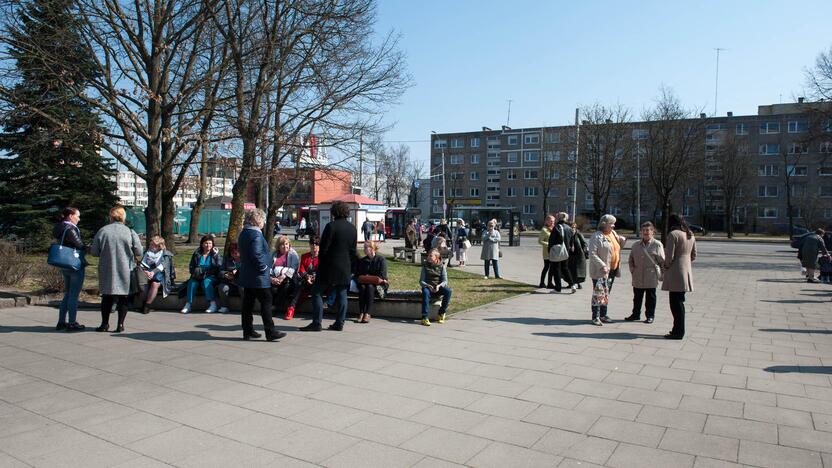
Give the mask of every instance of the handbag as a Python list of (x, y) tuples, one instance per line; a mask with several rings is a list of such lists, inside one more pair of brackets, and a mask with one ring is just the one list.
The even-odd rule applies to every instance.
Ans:
[(463, 248), (466, 249), (470, 249), (472, 245), (470, 241), (466, 238), (463, 242)]
[(552, 246), (549, 251), (549, 258), (550, 262), (559, 262), (567, 260), (569, 257), (569, 253), (566, 247), (563, 237), (563, 231), (562, 226), (559, 225), (560, 230), (559, 231), (562, 239), (561, 243)]
[(379, 285), (383, 284), (383, 280), (381, 277), (374, 275), (359, 275), (357, 279), (359, 284), (366, 284)]
[(205, 270), (202, 266), (197, 266), (196, 268), (195, 266), (193, 273), (191, 274), (191, 278), (197, 280), (201, 280), (205, 278)]
[(80, 270), (83, 266), (83, 252), (75, 248), (62, 245), (66, 234), (68, 227), (62, 234), (60, 243), (51, 245), (48, 253), (47, 262), (49, 265), (64, 269), (76, 271)]
[(642, 244), (641, 243), (641, 248), (642, 248), (645, 254), (645, 255), (652, 264), (656, 271), (657, 276), (659, 281), (663, 281), (663, 269), (655, 262), (647, 250), (647, 248)]

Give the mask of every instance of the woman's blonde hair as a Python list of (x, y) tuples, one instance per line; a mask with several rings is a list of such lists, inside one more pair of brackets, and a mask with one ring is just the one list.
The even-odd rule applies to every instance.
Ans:
[(428, 253), (428, 259), (431, 260), (435, 257), (439, 258), (441, 261), (441, 255), (438, 249), (431, 249)]
[(120, 206), (116, 206), (111, 208), (109, 212), (110, 221), (124, 223), (126, 219), (126, 212), (124, 208)]
[(158, 235), (156, 235), (151, 238), (151, 243), (157, 246), (162, 250), (166, 250), (166, 243), (164, 238)]
[(279, 250), (280, 246), (284, 244), (291, 245), (289, 237), (286, 235), (282, 235), (277, 238), (276, 237), (275, 246), (275, 250)]
[(497, 223), (498, 222), (494, 219), (493, 219), (487, 222), (487, 228), (489, 228), (496, 227)]
[(374, 250), (372, 251), (377, 252), (379, 248), (379, 244), (377, 242), (370, 240), (369, 241), (365, 241), (365, 247), (368, 246), (369, 246)]

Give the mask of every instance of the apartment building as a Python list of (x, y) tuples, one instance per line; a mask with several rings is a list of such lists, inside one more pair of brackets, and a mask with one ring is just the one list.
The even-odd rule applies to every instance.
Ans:
[[(148, 203), (148, 195), (146, 181), (130, 171), (119, 171), (115, 177), (119, 201), (122, 205), (129, 206), (146, 207)], [(174, 198), (174, 203), (177, 208), (190, 207), (196, 202), (198, 192), (199, 176), (186, 176), (181, 185), (179, 190)], [(234, 183), (234, 179), (217, 177), (207, 177), (206, 199), (221, 196), (229, 197), (233, 195), (232, 190)]]
[[(707, 224), (710, 229), (724, 229), (724, 202), (720, 184), (721, 170), (714, 160), (715, 153), (729, 140), (743, 145), (753, 156), (754, 174), (740, 206), (734, 214), (735, 228), (756, 232), (784, 232), (788, 222), (785, 173), (789, 174), (790, 193), (796, 224), (832, 225), (832, 121), (828, 118), (832, 103), (801, 102), (759, 106), (757, 115), (706, 117), (701, 151), (695, 151), (693, 157), (703, 157), (703, 172), (694, 180), (685, 180), (673, 204), (690, 222)], [(498, 209), (512, 209), (525, 224), (539, 225), (544, 216), (544, 204), (547, 212), (563, 211), (572, 212), (572, 201), (575, 196), (577, 214), (592, 215), (592, 196), (573, 178), (576, 149), (574, 125), (515, 129), (504, 127), (498, 130), (483, 127), (480, 131), (431, 134), (431, 216), (441, 216), (445, 202), (452, 216), (487, 218)], [(635, 173), (631, 171), (622, 175), (610, 193), (609, 211), (626, 224), (634, 222), (637, 203), (632, 187), (636, 185)], [(641, 219), (657, 219), (661, 215), (647, 175), (649, 168), (641, 167)], [(650, 122), (631, 122), (629, 132), (636, 148), (629, 157), (635, 158), (640, 151), (643, 159)], [(826, 109), (825, 119), (813, 110)]]

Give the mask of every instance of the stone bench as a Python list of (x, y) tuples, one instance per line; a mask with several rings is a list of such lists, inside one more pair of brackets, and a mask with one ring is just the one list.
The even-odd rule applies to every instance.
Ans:
[(393, 247), (393, 255), (394, 259), (408, 262), (412, 263), (416, 263), (416, 249), (403, 247)]
[[(380, 317), (402, 319), (421, 319), (421, 290), (389, 290), (384, 299), (376, 298), (373, 307), (373, 317)], [(164, 298), (159, 294), (150, 308), (158, 310), (172, 310), (179, 311), (185, 305), (185, 297), (179, 297), (175, 292)], [(202, 313), (209, 305), (204, 296), (197, 294), (192, 304), (192, 313)], [(358, 297), (350, 292), (348, 296), (348, 317), (356, 317), (358, 313)], [(231, 311), (237, 313), (241, 311), (242, 300), (241, 296), (230, 296), (229, 301), (229, 307)], [(311, 314), (312, 310), (311, 301), (307, 297), (296, 310), (296, 314)], [(430, 319), (435, 320), (438, 314), (439, 301), (432, 301), (430, 308)], [(134, 305), (141, 308), (141, 298), (137, 295)], [(255, 304), (255, 315), (259, 314), (259, 304)], [(325, 315), (332, 315), (332, 308), (325, 310)]]

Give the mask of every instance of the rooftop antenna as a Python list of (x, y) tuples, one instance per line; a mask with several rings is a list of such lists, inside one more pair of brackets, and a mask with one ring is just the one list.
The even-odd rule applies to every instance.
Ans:
[(714, 115), (715, 117), (717, 114), (718, 92), (719, 67), (719, 62), (720, 52), (726, 50), (725, 48), (718, 48), (713, 49), (716, 51), (716, 69), (715, 88)]
[(507, 101), (508, 105), (508, 109), (506, 126), (509, 127), (510, 125), (510, 114), (512, 99), (508, 99)]

